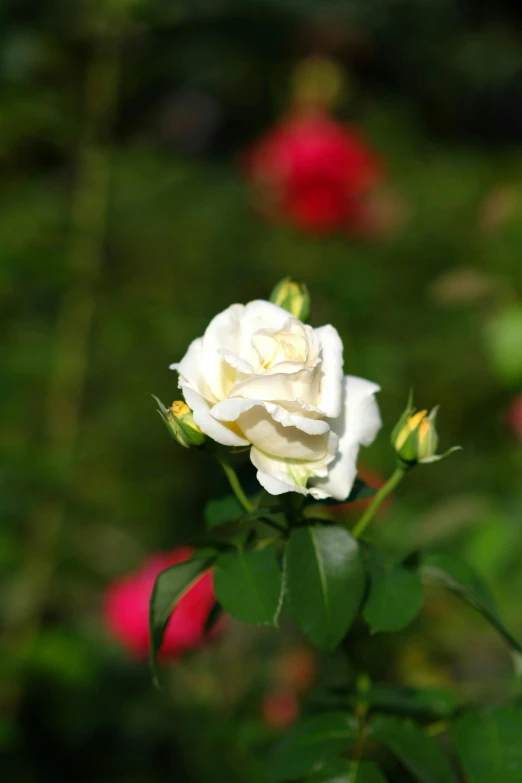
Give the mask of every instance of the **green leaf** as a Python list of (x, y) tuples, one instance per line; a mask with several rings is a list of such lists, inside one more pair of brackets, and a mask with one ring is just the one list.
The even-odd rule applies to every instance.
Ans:
[(214, 575), (214, 586), (217, 598), (224, 609), (239, 620), (246, 623), (276, 625), (282, 601), (283, 579), (274, 551), (270, 549), (221, 554), (216, 561)]
[(228, 495), (222, 498), (211, 500), (206, 504), (204, 512), (205, 524), (208, 530), (224, 524), (239, 519), (243, 512), (243, 509), (234, 495)]
[(332, 498), (318, 500), (314, 500), (309, 495), (305, 503), (305, 507), (312, 507), (322, 506), (333, 507), (343, 505), (349, 503), (366, 499), (376, 494), (377, 490), (358, 477), (355, 480), (349, 495), (345, 500), (339, 501)]
[(358, 612), (365, 586), (365, 571), (358, 543), (348, 531), (338, 526), (307, 525), (293, 529), (285, 551), (288, 608), (291, 616), (310, 640), (320, 647), (333, 650), (345, 635)]
[(389, 563), (380, 563), (372, 562), (369, 568), (371, 584), (369, 594), (364, 607), (363, 616), (370, 627), (372, 633), (387, 631), (397, 631), (409, 625), (417, 615), (421, 607), (423, 599), (423, 587), (422, 582), (417, 573), (402, 566)]
[(520, 783), (522, 779), (522, 710), (511, 707), (505, 707), (485, 712), (470, 712), (464, 715), (458, 720), (453, 729), (453, 737), (458, 756), (466, 774), (466, 780), (470, 783)]
[(460, 706), (460, 702), (453, 694), (438, 688), (425, 688), (419, 689), (383, 683), (372, 684), (370, 688), (359, 693), (350, 686), (329, 688), (326, 694), (329, 705), (334, 709), (355, 710), (361, 703), (378, 713), (390, 713), (396, 716), (410, 717), (431, 722), (449, 718), (456, 713)]
[(153, 669), (156, 657), (160, 649), (168, 622), (177, 602), (199, 577), (206, 570), (211, 566), (215, 559), (217, 553), (204, 550), (196, 554), (189, 560), (174, 565), (161, 572), (156, 579), (151, 596), (149, 609), (150, 645), (150, 656)]
[(370, 737), (388, 748), (401, 762), (422, 783), (456, 783), (456, 779), (447, 760), (434, 740), (426, 735), (420, 727), (411, 721), (391, 717), (379, 716), (371, 725), (369, 733)]
[(293, 529), (286, 547), (285, 558), (286, 563), (288, 608), (291, 616), (310, 640), (321, 648), (334, 649), (343, 638), (358, 612), (365, 586), (365, 572), (358, 544), (348, 531), (338, 526), (320, 526), (311, 525)]
[(494, 627), (510, 646), (518, 652), (522, 654), (522, 645), (510, 632), (504, 624), (499, 614), (492, 596), (487, 586), (479, 576), (465, 563), (455, 558), (443, 555), (432, 555), (425, 558), (420, 569), (421, 576), (427, 581), (442, 585), (471, 605)]
[(276, 748), (269, 761), (268, 768), (269, 777), (273, 781), (282, 781), (298, 779), (320, 770), (324, 762), (334, 758), (345, 750), (349, 742), (354, 740), (357, 735), (356, 724), (352, 717), (344, 713), (339, 712), (314, 716), (302, 721), (289, 731)]
[(459, 705), (457, 698), (452, 694), (441, 689), (433, 688), (416, 689), (385, 684), (374, 684), (364, 695), (364, 699), (372, 708), (381, 712), (386, 711), (411, 716), (416, 716), (435, 721), (449, 717), (455, 712)]
[(306, 779), (306, 783), (386, 783), (386, 780), (376, 764), (369, 762), (362, 762), (358, 765), (355, 777), (350, 775), (350, 761), (343, 759), (334, 759), (323, 764), (319, 770)]
[(358, 544), (348, 531), (338, 526), (312, 524), (294, 528), (286, 545), (285, 560), (287, 577), (285, 598), (287, 608), (291, 616), (305, 634), (312, 642), (325, 649), (334, 649), (347, 631), (358, 611), (365, 585), (364, 568)]
[[(231, 494), (224, 497), (210, 501), (206, 504), (204, 514), (205, 524), (207, 529), (212, 529), (219, 526), (234, 522), (247, 522), (267, 516), (273, 513), (277, 513), (281, 512), (281, 507), (277, 505), (264, 505), (256, 508), (246, 513), (234, 495)], [(259, 500), (259, 496), (249, 497), (251, 503), (255, 504)]]

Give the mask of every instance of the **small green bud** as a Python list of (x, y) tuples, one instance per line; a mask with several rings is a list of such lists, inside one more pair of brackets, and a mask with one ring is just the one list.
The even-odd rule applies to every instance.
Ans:
[(166, 409), (159, 400), (155, 398), (160, 407), (158, 411), (166, 426), (173, 438), (182, 446), (186, 448), (193, 446), (201, 446), (205, 441), (205, 436), (194, 421), (192, 412), (188, 405), (183, 401), (179, 400), (172, 403), (170, 409)]
[(270, 296), (270, 301), (275, 304), (286, 310), (301, 321), (306, 322), (310, 313), (310, 296), (306, 285), (293, 282), (289, 276), (281, 280), (274, 288)]
[(436, 454), (438, 443), (438, 436), (435, 425), (435, 421), (438, 410), (438, 406), (432, 409), (429, 416), (427, 410), (416, 411), (412, 404), (412, 397), (411, 392), (406, 408), (392, 432), (391, 441), (401, 464), (411, 467), (417, 463), (424, 464), (441, 460), (461, 447), (453, 447), (440, 456)]

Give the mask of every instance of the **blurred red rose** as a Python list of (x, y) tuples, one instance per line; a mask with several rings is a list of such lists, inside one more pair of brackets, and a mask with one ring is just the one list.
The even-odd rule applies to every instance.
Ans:
[[(104, 601), (104, 615), (105, 623), (110, 633), (137, 658), (143, 659), (147, 657), (149, 650), (149, 602), (156, 577), (164, 569), (190, 558), (195, 550), (188, 547), (180, 547), (171, 552), (155, 554), (146, 559), (140, 568), (133, 573), (112, 583), (107, 590)], [(178, 602), (168, 623), (159, 657), (164, 660), (177, 659), (185, 652), (202, 644), (208, 636), (205, 632), (205, 626), (215, 602), (212, 573), (206, 571), (189, 589)]]
[(268, 693), (264, 698), (261, 709), (261, 714), (263, 722), (269, 727), (276, 730), (284, 730), (291, 726), (297, 718), (299, 713), (299, 706), (296, 697), (292, 691), (280, 690), (275, 690)]
[(353, 127), (342, 125), (322, 112), (301, 112), (290, 115), (269, 132), (245, 155), (245, 173), (253, 186), (263, 212), (269, 217), (290, 222), (307, 231), (323, 233), (338, 229), (354, 232), (367, 232), (375, 215), (375, 206), (368, 197), (382, 178), (382, 168), (378, 159)]
[(513, 400), (508, 410), (508, 425), (513, 432), (517, 435), (520, 440), (522, 440), (522, 393), (520, 393)]

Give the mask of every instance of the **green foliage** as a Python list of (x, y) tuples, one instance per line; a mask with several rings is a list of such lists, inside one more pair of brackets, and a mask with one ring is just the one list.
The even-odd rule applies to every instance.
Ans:
[(386, 783), (384, 776), (376, 765), (370, 762), (363, 762), (358, 765), (354, 776), (350, 774), (351, 770), (351, 766), (349, 761), (341, 759), (337, 759), (330, 762), (326, 762), (319, 771), (313, 774), (307, 779), (306, 783)]
[(282, 602), (283, 582), (282, 574), (273, 549), (220, 554), (216, 562), (214, 574), (214, 585), (217, 597), (224, 610), (245, 623), (276, 626)]
[(465, 563), (453, 557), (446, 555), (430, 555), (424, 559), (420, 572), (425, 580), (434, 583), (440, 584), (474, 607), (500, 634), (508, 644), (518, 653), (522, 653), (522, 646), (506, 627), (499, 614), (493, 598), (487, 586), (479, 576)]
[(244, 510), (234, 495), (229, 494), (221, 498), (211, 500), (206, 504), (204, 512), (205, 524), (208, 530), (233, 521), (237, 521), (244, 514)]
[(369, 566), (370, 584), (370, 590), (364, 606), (363, 617), (369, 625), (373, 634), (382, 631), (398, 631), (410, 624), (414, 619), (421, 608), (423, 597), (423, 589), (421, 580), (416, 572), (403, 566), (374, 558)]
[(312, 642), (325, 649), (334, 649), (346, 634), (359, 609), (365, 585), (365, 573), (358, 543), (346, 530), (337, 526), (306, 525), (292, 530), (285, 552), (288, 609), (293, 619)]
[(302, 721), (292, 728), (276, 747), (269, 760), (268, 769), (270, 780), (275, 781), (284, 781), (297, 779), (312, 774), (317, 767), (340, 754), (347, 746), (348, 742), (356, 738), (356, 727), (353, 718), (343, 713), (329, 713), (308, 718)]
[(379, 717), (371, 725), (370, 736), (375, 740), (388, 748), (415, 777), (422, 783), (456, 783), (457, 779), (452, 771), (448, 762), (436, 742), (431, 738), (417, 725), (411, 721), (390, 717)]
[(468, 783), (518, 783), (522, 778), (522, 709), (513, 707), (502, 707), (485, 711), (468, 712), (460, 717), (453, 728), (452, 734), (457, 754), (464, 770)]
[(177, 602), (197, 579), (213, 564), (216, 554), (199, 550), (190, 560), (176, 564), (161, 572), (156, 579), (150, 601), (150, 611), (149, 620), (151, 641), (150, 646), (151, 661), (153, 665), (160, 648), (167, 625)]

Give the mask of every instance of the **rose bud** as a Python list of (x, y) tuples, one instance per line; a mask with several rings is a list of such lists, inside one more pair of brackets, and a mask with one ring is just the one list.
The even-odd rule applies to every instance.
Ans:
[(438, 410), (438, 405), (428, 414), (427, 410), (417, 411), (412, 407), (412, 395), (410, 395), (407, 406), (392, 433), (391, 439), (400, 463), (407, 468), (419, 463), (424, 464), (441, 460), (460, 447), (453, 447), (440, 456), (436, 454), (438, 442), (438, 437), (435, 426), (435, 420)]
[(270, 301), (284, 309), (303, 322), (307, 322), (310, 312), (310, 296), (306, 285), (293, 282), (289, 276), (281, 280), (274, 288), (270, 296)]
[(188, 405), (183, 401), (179, 400), (172, 403), (170, 409), (166, 409), (159, 400), (155, 398), (160, 407), (158, 412), (163, 420), (172, 436), (179, 444), (186, 448), (193, 446), (201, 446), (205, 441), (205, 437), (201, 430), (194, 421), (192, 412)]
[[(180, 547), (169, 553), (158, 553), (148, 557), (137, 571), (112, 583), (107, 590), (104, 600), (103, 611), (105, 624), (110, 634), (116, 639), (137, 659), (146, 659), (149, 652), (150, 635), (149, 628), (149, 603), (155, 580), (159, 573), (172, 565), (189, 559), (195, 550), (188, 547)], [(175, 660), (189, 650), (200, 646), (213, 635), (206, 632), (206, 623), (215, 604), (212, 573), (207, 572), (197, 579), (177, 603), (167, 625), (159, 657), (160, 660)]]
[(372, 151), (354, 128), (342, 125), (321, 111), (297, 111), (284, 119), (261, 139), (245, 156), (245, 173), (261, 211), (266, 217), (295, 225), (308, 232), (323, 233), (341, 230), (351, 233), (369, 233), (367, 199), (382, 179), (382, 166)]
[(290, 727), (294, 723), (298, 716), (299, 712), (299, 708), (297, 700), (294, 694), (290, 691), (281, 690), (277, 690), (268, 693), (264, 698), (261, 709), (262, 721), (269, 727), (276, 730), (284, 730)]

